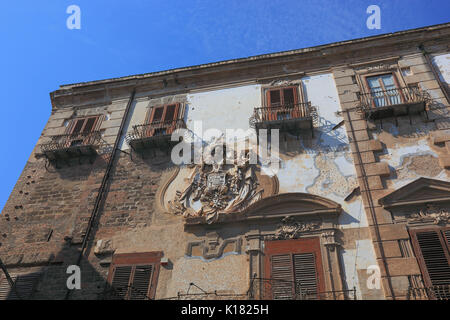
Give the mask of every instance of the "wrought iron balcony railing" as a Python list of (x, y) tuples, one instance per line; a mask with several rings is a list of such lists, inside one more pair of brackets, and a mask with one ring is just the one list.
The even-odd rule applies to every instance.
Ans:
[(362, 93), (359, 97), (361, 106), (367, 115), (371, 115), (375, 118), (384, 116), (399, 115), (411, 113), (417, 113), (423, 111), (426, 103), (429, 99), (428, 93), (417, 87), (404, 87), (385, 90), (374, 90), (368, 93)]
[(299, 119), (311, 117), (311, 106), (310, 101), (306, 103), (288, 104), (279, 106), (259, 107), (254, 109), (255, 123), (274, 121), (286, 120), (295, 119)]
[(445, 285), (438, 285), (430, 287), (414, 288), (410, 287), (408, 288), (407, 299), (410, 300), (450, 300), (450, 283)]
[(139, 125), (135, 125), (130, 133), (126, 137), (126, 141), (131, 147), (135, 149), (140, 147), (144, 147), (148, 144), (164, 141), (168, 142), (172, 133), (177, 129), (186, 128), (185, 122), (179, 118), (178, 120), (154, 122), (147, 124)]
[(302, 283), (302, 281), (287, 281), (278, 279), (254, 278), (252, 281), (249, 292), (249, 298), (253, 299), (257, 298), (273, 300), (356, 300), (356, 288), (349, 290), (321, 291), (311, 282)]
[(67, 134), (52, 136), (50, 142), (45, 143), (41, 145), (41, 149), (42, 153), (47, 154), (58, 152), (74, 152), (82, 154), (86, 152), (91, 154), (100, 143), (102, 137), (100, 131), (92, 131), (94, 132), (85, 133)]

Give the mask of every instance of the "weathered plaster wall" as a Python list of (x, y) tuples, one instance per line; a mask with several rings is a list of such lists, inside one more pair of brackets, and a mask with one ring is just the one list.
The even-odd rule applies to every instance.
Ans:
[(433, 62), (438, 68), (440, 72), (440, 76), (441, 80), (449, 84), (450, 84), (450, 54), (448, 53), (446, 54), (435, 55), (433, 58)]
[[(336, 126), (344, 119), (336, 113), (340, 108), (338, 95), (332, 74), (322, 74), (302, 78), (305, 97), (318, 110), (315, 122), (314, 137), (309, 131), (297, 137), (288, 134), (280, 136), (280, 156), (281, 164), (277, 174), (280, 185), (279, 193), (300, 192), (316, 194), (335, 201), (342, 205), (343, 211), (339, 221), (341, 229), (367, 227), (367, 222), (360, 197), (357, 195), (347, 202), (343, 200), (357, 187), (356, 174), (348, 145), (348, 140), (344, 126)], [(170, 271), (163, 268), (160, 283), (162, 287), (158, 291), (158, 297), (175, 296), (178, 291), (186, 290), (190, 281), (194, 282), (205, 290), (230, 290), (237, 294), (248, 290), (248, 262), (246, 253), (228, 255), (218, 260), (205, 260), (186, 257), (184, 251), (189, 240), (196, 240), (195, 236), (180, 230), (181, 217), (173, 217), (169, 220), (178, 221), (175, 225), (161, 215), (156, 215), (139, 233), (131, 232), (97, 235), (101, 237), (111, 236), (123, 252), (141, 250), (162, 250), (173, 262), (173, 267)], [(202, 132), (211, 128), (218, 129), (225, 134), (226, 129), (249, 129), (249, 120), (254, 108), (261, 105), (261, 85), (245, 85), (236, 87), (198, 92), (158, 99), (148, 99), (141, 97), (132, 107), (130, 120), (127, 126), (128, 133), (134, 124), (143, 124), (148, 108), (152, 105), (172, 102), (186, 102), (185, 120), (188, 129), (194, 130), (194, 121), (202, 120)], [(353, 279), (358, 277), (358, 270), (366, 268), (367, 261), (375, 262), (372, 248), (359, 250), (345, 251), (342, 258), (346, 266), (345, 271), (345, 279)], [(173, 194), (184, 182), (176, 180), (169, 187), (167, 193)], [(219, 270), (223, 264), (231, 265), (228, 273)], [(348, 281), (347, 285), (351, 288), (358, 285), (358, 280), (354, 283)], [(158, 231), (156, 225), (164, 225), (164, 230)], [(143, 166), (139, 170), (154, 170)]]
[(434, 145), (430, 135), (435, 129), (435, 123), (418, 122), (411, 125), (408, 121), (404, 121), (398, 126), (393, 119), (383, 120), (383, 130), (379, 130), (373, 133), (375, 139), (379, 139), (385, 146), (384, 150), (379, 156), (380, 161), (388, 163), (391, 171), (390, 177), (386, 179), (386, 184), (389, 189), (395, 190), (415, 180), (420, 177), (425, 177), (442, 180), (449, 180), (449, 171), (440, 166), (439, 157), (443, 152), (444, 148), (440, 148)]

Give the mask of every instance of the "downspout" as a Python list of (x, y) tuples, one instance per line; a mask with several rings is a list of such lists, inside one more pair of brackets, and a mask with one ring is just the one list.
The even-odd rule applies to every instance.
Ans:
[(386, 256), (384, 250), (381, 240), (380, 232), (377, 220), (372, 197), (369, 187), (369, 185), (364, 165), (354, 131), (353, 125), (350, 116), (350, 112), (347, 108), (347, 117), (349, 120), (350, 129), (352, 134), (352, 139), (355, 144), (356, 153), (358, 157), (359, 164), (361, 169), (361, 178), (363, 182), (364, 186), (364, 191), (361, 188), (361, 195), (363, 191), (367, 192), (366, 193), (370, 212), (372, 218), (373, 224), (375, 230), (376, 242), (376, 246), (378, 247), (381, 257), (382, 263), (386, 273), (386, 277), (388, 284), (388, 288), (390, 293), (393, 300), (395, 300), (395, 296), (392, 285), (391, 276), (390, 276), (386, 260)]
[[(80, 266), (81, 261), (85, 252), (87, 245), (89, 236), (91, 231), (99, 209), (100, 204), (103, 198), (113, 165), (119, 145), (121, 139), (123, 135), (123, 132), (126, 121), (127, 121), (130, 109), (135, 96), (136, 88), (134, 88), (132, 92), (120, 124), (119, 131), (116, 137), (113, 149), (109, 158), (108, 164), (100, 186), (97, 195), (94, 206), (88, 224), (86, 231), (83, 237), (82, 247), (81, 248), (80, 253), (76, 262), (76, 266)], [(69, 299), (72, 290), (68, 289), (65, 296), (65, 300)]]
[(448, 104), (450, 104), (450, 94), (448, 89), (447, 88), (447, 84), (444, 85), (443, 81), (442, 81), (438, 71), (432, 61), (430, 57), (423, 44), (419, 44), (418, 48), (422, 53), (431, 69), (434, 76), (438, 83), (440, 88), (444, 95), (446, 99)]

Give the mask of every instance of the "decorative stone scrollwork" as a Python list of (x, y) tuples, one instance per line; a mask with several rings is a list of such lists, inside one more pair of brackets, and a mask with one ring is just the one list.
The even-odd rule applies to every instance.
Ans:
[(414, 213), (407, 216), (407, 221), (410, 223), (415, 223), (432, 222), (438, 225), (448, 224), (450, 221), (450, 214), (447, 210), (440, 207), (432, 204), (428, 204), (425, 209), (421, 209), (418, 213)]
[(275, 235), (269, 236), (267, 240), (286, 240), (299, 238), (302, 233), (316, 230), (320, 228), (321, 224), (320, 222), (298, 222), (292, 217), (286, 217), (282, 219), (282, 223), (278, 226)]

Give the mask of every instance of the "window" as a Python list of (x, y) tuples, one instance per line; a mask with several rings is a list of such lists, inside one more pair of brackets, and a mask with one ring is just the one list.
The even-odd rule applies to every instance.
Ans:
[(300, 116), (301, 111), (298, 106), (298, 91), (297, 87), (284, 87), (280, 88), (272, 89), (266, 91), (266, 105), (268, 109), (267, 113), (265, 115), (264, 120), (284, 120), (301, 117)]
[[(450, 286), (450, 256), (449, 252), (450, 244), (450, 228), (432, 228), (428, 229), (424, 229), (410, 230), (410, 233), (414, 250), (419, 263), (423, 278), (427, 287), (440, 286)], [(447, 291), (448, 296), (450, 299), (450, 291)]]
[(148, 124), (150, 124), (149, 129), (147, 134), (150, 136), (162, 135), (171, 134), (176, 127), (176, 121), (180, 115), (180, 104), (168, 104), (170, 105), (156, 106), (149, 110)]
[(368, 86), (373, 103), (373, 107), (383, 107), (385, 106), (401, 104), (402, 100), (401, 96), (401, 92), (398, 87), (398, 83), (393, 73), (388, 74), (366, 77), (366, 81)]
[(324, 281), (319, 238), (307, 238), (295, 240), (285, 240), (269, 241), (265, 242), (265, 277), (268, 282), (264, 284), (264, 293), (265, 299), (283, 300), (298, 299), (318, 299), (318, 294), (324, 291)]
[[(0, 300), (18, 300), (16, 299), (25, 300), (31, 298), (35, 288), (40, 276), (40, 273), (34, 273), (15, 275), (11, 274), (10, 276), (15, 285), (15, 290), (12, 290), (8, 281), (5, 275), (0, 275)], [(17, 295), (18, 292), (19, 298)]]
[(87, 134), (93, 131), (95, 131), (94, 130), (99, 119), (99, 116), (93, 116), (95, 117), (90, 117), (75, 119), (72, 120), (72, 124), (70, 128), (70, 134), (79, 134), (79, 133), (83, 134)]
[(88, 144), (92, 139), (89, 134), (94, 131), (100, 122), (100, 116), (93, 116), (89, 117), (73, 119), (71, 124), (69, 127), (68, 133), (72, 136), (69, 143), (71, 147), (73, 146), (84, 145)]
[(108, 296), (112, 299), (141, 300), (154, 299), (156, 288), (160, 265), (160, 260), (162, 256), (162, 252), (149, 252), (147, 253), (140, 253), (120, 254), (114, 255), (109, 273), (108, 280), (110, 287), (108, 291)]

